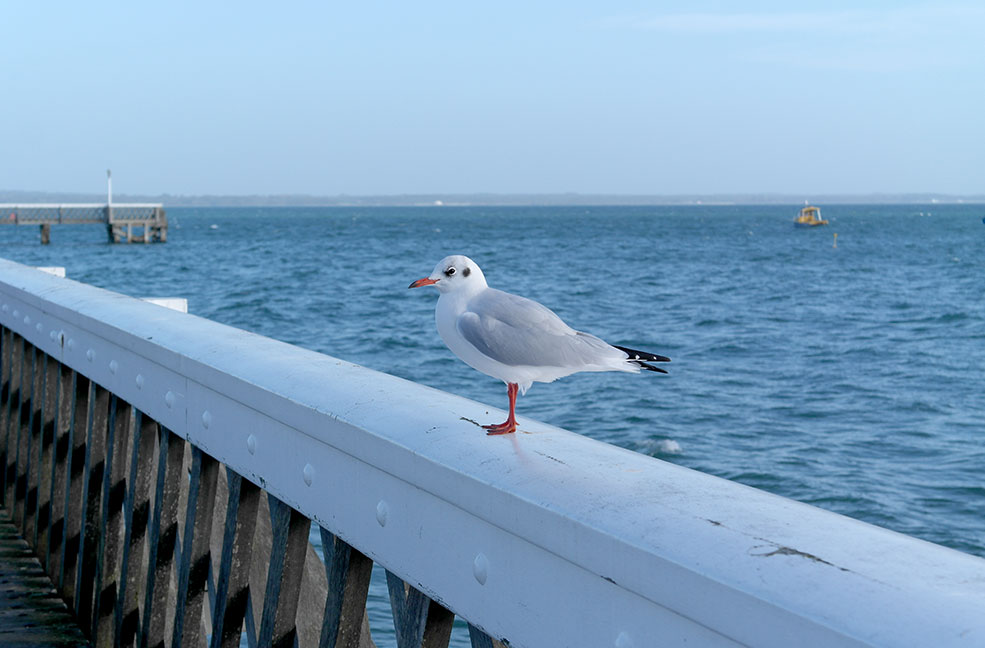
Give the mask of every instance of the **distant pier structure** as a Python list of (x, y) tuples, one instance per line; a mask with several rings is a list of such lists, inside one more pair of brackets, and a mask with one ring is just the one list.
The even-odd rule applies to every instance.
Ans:
[(40, 227), (41, 244), (49, 244), (52, 225), (73, 224), (104, 224), (110, 243), (141, 243), (166, 242), (168, 225), (165, 211), (162, 204), (136, 203), (109, 203), (103, 204), (0, 204), (0, 224), (23, 225), (36, 225)]

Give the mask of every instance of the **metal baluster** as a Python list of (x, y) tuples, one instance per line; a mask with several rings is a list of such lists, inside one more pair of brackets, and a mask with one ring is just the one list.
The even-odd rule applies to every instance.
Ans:
[(13, 387), (12, 380), (14, 374), (12, 370), (13, 360), (12, 352), (13, 344), (11, 331), (5, 327), (0, 327), (0, 505), (7, 506), (6, 489), (9, 456), (8, 447), (8, 426)]
[(49, 539), (51, 520), (53, 478), (52, 474), (55, 434), (55, 425), (58, 403), (59, 362), (45, 353), (44, 358), (44, 394), (41, 415), (41, 443), (39, 464), (40, 472), (40, 481), (38, 492), (37, 532), (35, 541), (36, 553), (47, 570), (49, 559)]
[(3, 504), (12, 514), (15, 504), (14, 498), (17, 470), (17, 460), (21, 391), (23, 375), (23, 362), (24, 342), (22, 338), (12, 331), (8, 331), (9, 361), (8, 397), (4, 411), (5, 417), (4, 426), (6, 458), (3, 470)]
[(192, 447), (192, 463), (184, 530), (182, 537), (181, 563), (178, 574), (178, 585), (172, 647), (185, 646), (199, 646), (203, 644), (202, 617), (208, 579), (212, 517), (212, 509), (214, 505), (219, 463), (196, 447)]
[(454, 617), (453, 613), (435, 602), (388, 570), (386, 574), (391, 603), (398, 648), (446, 648), (450, 638)]
[(14, 458), (14, 480), (13, 517), (16, 525), (23, 531), (24, 515), (29, 457), (30, 440), (29, 429), (31, 406), (30, 400), (33, 387), (34, 359), (34, 347), (20, 337), (21, 354), (20, 383), (17, 400), (14, 404), (17, 410), (11, 423), (16, 433), (16, 454)]
[(470, 640), (472, 648), (504, 648), (504, 644), (498, 641), (493, 639), (487, 634), (475, 626), (470, 623), (468, 625), (470, 637)]
[(62, 578), (62, 567), (65, 553), (67, 489), (69, 482), (72, 445), (71, 429), (75, 404), (75, 372), (65, 365), (57, 363), (58, 377), (57, 394), (57, 410), (55, 420), (54, 459), (52, 465), (52, 492), (49, 539), (47, 566), (49, 575), (57, 588), (61, 588)]
[(358, 648), (366, 610), (366, 601), (373, 565), (372, 560), (326, 530), (320, 528), (327, 580), (327, 596), (320, 642), (320, 648)]
[(33, 366), (31, 395), (27, 402), (28, 414), (28, 423), (24, 431), (28, 439), (25, 472), (25, 484), (23, 532), (24, 539), (36, 550), (37, 519), (38, 507), (38, 493), (41, 472), (40, 467), (41, 453), (42, 413), (44, 390), (45, 362), (46, 354), (32, 345)]
[(273, 496), (268, 494), (273, 539), (258, 642), (260, 646), (271, 646), (275, 648), (293, 648), (296, 637), (296, 611), (300, 591), (310, 523), (309, 519)]
[(101, 568), (97, 573), (93, 619), (93, 643), (97, 646), (116, 646), (116, 617), (115, 612), (121, 570), (121, 555), (123, 508), (127, 487), (127, 452), (131, 436), (133, 412), (131, 405), (113, 395), (106, 444), (106, 464), (102, 489), (101, 520), (102, 531), (99, 553)]
[(177, 517), (180, 495), (180, 481), (183, 477), (184, 440), (161, 425), (156, 487), (150, 532), (150, 551), (145, 591), (144, 616), (138, 645), (142, 648), (163, 648), (165, 644), (165, 632), (171, 573), (173, 567), (178, 525)]
[(96, 581), (101, 571), (99, 549), (102, 533), (100, 512), (102, 501), (102, 491), (107, 459), (107, 437), (109, 433), (110, 393), (103, 387), (95, 385), (87, 429), (86, 474), (83, 483), (84, 526), (78, 569), (78, 593), (75, 610), (81, 626), (88, 636), (92, 636), (94, 629), (92, 625)]
[(140, 626), (140, 612), (139, 605), (146, 568), (144, 560), (150, 509), (150, 488), (156, 465), (154, 458), (155, 446), (159, 432), (157, 421), (136, 411), (126, 500), (124, 507), (124, 523), (125, 531), (121, 574), (115, 621), (117, 642), (120, 647), (135, 647)]
[(82, 543), (82, 530), (84, 506), (83, 485), (86, 467), (87, 425), (94, 386), (90, 380), (81, 374), (73, 373), (74, 381), (74, 389), (72, 417), (70, 428), (71, 452), (69, 459), (69, 479), (66, 489), (65, 548), (59, 587), (70, 610), (75, 608), (78, 587), (77, 570), (79, 563), (79, 553)]
[(243, 626), (248, 603), (250, 567), (252, 559), (253, 545), (261, 492), (260, 488), (227, 467), (228, 499), (223, 544), (218, 574), (215, 609), (213, 619), (212, 648), (237, 648), (240, 644)]

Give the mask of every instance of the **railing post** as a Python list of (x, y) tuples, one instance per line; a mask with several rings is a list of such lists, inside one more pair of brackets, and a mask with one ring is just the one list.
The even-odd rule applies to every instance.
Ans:
[(93, 384), (86, 376), (73, 371), (73, 396), (72, 411), (69, 435), (71, 451), (69, 457), (69, 476), (66, 490), (64, 555), (57, 585), (61, 591), (69, 609), (75, 609), (78, 587), (77, 570), (81, 545), (84, 501), (82, 492), (86, 466), (86, 431), (93, 389)]
[(258, 645), (276, 648), (292, 648), (296, 637), (296, 614), (307, 547), (307, 539), (311, 520), (270, 494), (268, 499), (273, 537)]
[(25, 430), (27, 437), (26, 475), (24, 505), (23, 536), (32, 546), (36, 546), (38, 504), (41, 477), (42, 433), (42, 413), (45, 386), (44, 382), (46, 371), (45, 366), (46, 354), (32, 344), (33, 370), (31, 394), (28, 403), (29, 413), (27, 426)]
[(490, 636), (475, 626), (470, 623), (468, 624), (470, 639), (470, 641), (472, 648), (505, 648), (504, 644), (491, 638)]
[(179, 569), (172, 647), (186, 646), (195, 647), (203, 645), (202, 616), (209, 573), (211, 530), (219, 464), (215, 459), (193, 446), (192, 451), (192, 463), (182, 543), (181, 562)]
[(124, 509), (124, 524), (125, 530), (120, 588), (116, 609), (116, 644), (122, 647), (135, 647), (140, 627), (140, 604), (141, 584), (145, 582), (146, 568), (144, 559), (150, 510), (150, 488), (155, 468), (154, 453), (159, 431), (157, 422), (137, 411), (134, 427), (127, 494)]
[(408, 584), (387, 569), (386, 574), (397, 641), (398, 648), (447, 648), (454, 620), (454, 614)]
[(366, 602), (372, 571), (372, 560), (324, 529), (320, 528), (327, 580), (327, 596), (320, 645), (333, 648), (359, 648), (363, 622), (366, 612)]
[(59, 363), (56, 359), (44, 354), (44, 393), (41, 416), (40, 479), (38, 497), (37, 532), (35, 543), (37, 555), (47, 570), (49, 551), (53, 477), (52, 472), (55, 438), (55, 429), (58, 401)]
[(66, 365), (55, 363), (58, 372), (54, 440), (54, 458), (52, 463), (51, 484), (51, 503), (49, 541), (46, 563), (50, 578), (57, 588), (61, 588), (62, 578), (62, 568), (65, 552), (66, 526), (67, 487), (70, 481), (72, 442), (71, 430), (74, 407), (75, 381), (75, 372)]
[(227, 468), (226, 472), (229, 486), (221, 560), (218, 571), (213, 622), (212, 648), (239, 648), (248, 603), (250, 570), (253, 551), (253, 545), (261, 492), (259, 487)]
[(144, 615), (139, 643), (140, 648), (163, 648), (165, 644), (165, 632), (171, 576), (177, 539), (178, 513), (180, 494), (180, 480), (184, 477), (183, 466), (185, 441), (163, 426), (159, 426), (160, 434), (157, 476), (150, 534), (150, 546), (145, 591)]
[(133, 411), (131, 405), (112, 395), (109, 422), (107, 429), (106, 462), (102, 491), (99, 560), (101, 568), (97, 573), (93, 619), (93, 643), (97, 646), (116, 646), (116, 616), (115, 611), (122, 567), (120, 547), (122, 540), (123, 505), (126, 493), (126, 470), (127, 451), (131, 437)]
[(102, 533), (100, 513), (104, 475), (107, 469), (107, 441), (109, 422), (110, 392), (96, 384), (88, 424), (88, 441), (86, 455), (86, 474), (83, 485), (84, 525), (78, 570), (78, 594), (75, 611), (84, 632), (91, 637), (95, 629), (92, 625), (95, 592), (101, 568), (99, 549)]
[(14, 374), (13, 367), (14, 360), (13, 351), (13, 332), (9, 329), (3, 326), (0, 330), (0, 378), (2, 382), (0, 389), (0, 504), (6, 507), (10, 505), (7, 496), (7, 485), (10, 460), (9, 433), (10, 410), (13, 397), (13, 378)]
[(25, 516), (28, 474), (30, 467), (30, 424), (32, 405), (36, 349), (28, 342), (21, 337), (22, 355), (20, 386), (17, 407), (17, 414), (12, 422), (17, 430), (17, 451), (15, 457), (15, 481), (13, 508), (13, 519), (22, 532), (26, 521)]

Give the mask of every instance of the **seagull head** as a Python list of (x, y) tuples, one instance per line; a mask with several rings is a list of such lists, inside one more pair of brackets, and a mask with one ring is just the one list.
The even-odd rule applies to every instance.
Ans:
[(483, 273), (471, 258), (461, 255), (451, 255), (439, 261), (430, 275), (415, 281), (408, 288), (413, 288), (434, 285), (441, 294), (460, 290), (476, 290), (487, 287)]

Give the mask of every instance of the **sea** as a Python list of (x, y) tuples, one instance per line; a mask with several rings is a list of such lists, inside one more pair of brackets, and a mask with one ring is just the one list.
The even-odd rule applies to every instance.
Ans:
[[(670, 356), (669, 374), (577, 374), (550, 384), (536, 384), (518, 402), (518, 413), (624, 448), (771, 492), (985, 558), (985, 205), (820, 205), (829, 226), (795, 228), (798, 206), (481, 207), (471, 206), (284, 208), (167, 208), (171, 228), (166, 245), (110, 245), (99, 226), (54, 226), (51, 245), (41, 247), (36, 227), (0, 227), (0, 256), (30, 265), (64, 266), (72, 278), (132, 296), (187, 297), (190, 312), (502, 408), (507, 404), (505, 385), (460, 363), (442, 343), (434, 326), (435, 290), (406, 288), (448, 254), (468, 254), (482, 269), (491, 286), (539, 300), (573, 326), (616, 344)], [(368, 612), (378, 645), (394, 645), (385, 584), (376, 574)], [(469, 646), (467, 631), (458, 623), (452, 646)]]

